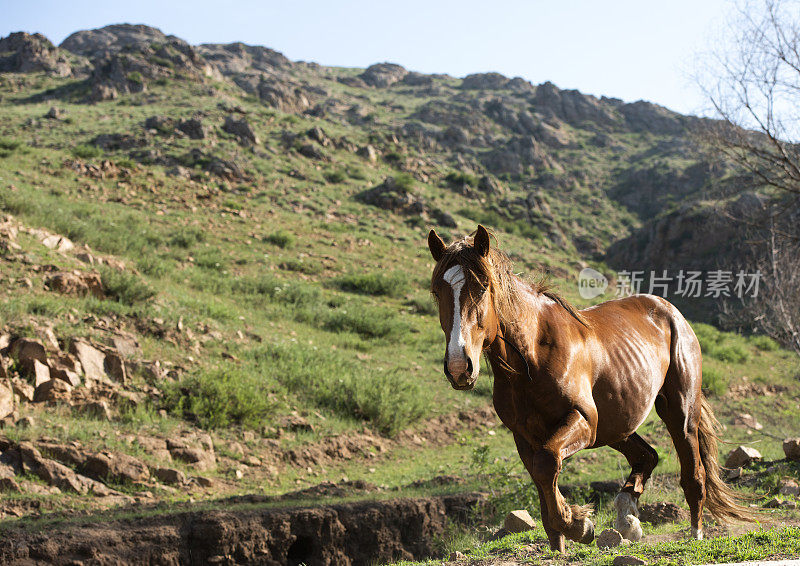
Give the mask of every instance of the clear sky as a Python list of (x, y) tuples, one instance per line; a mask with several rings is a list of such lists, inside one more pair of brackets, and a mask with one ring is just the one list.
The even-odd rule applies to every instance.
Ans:
[(332, 0), (280, 1), (264, 0), (194, 1), (149, 0), (0, 0), (0, 37), (14, 31), (41, 32), (57, 44), (74, 31), (116, 23), (146, 23), (195, 44), (207, 42), (221, 43), (237, 41), (270, 47), (295, 60), (314, 61), (324, 65), (363, 67), (376, 62), (391, 61), (420, 72), (439, 72), (461, 77), (472, 72), (497, 71), (509, 76), (521, 76), (537, 84), (548, 80), (563, 88), (575, 88), (585, 93), (616, 97), (628, 101), (646, 99), (685, 113), (703, 113), (706, 105), (691, 76), (696, 71), (695, 54), (706, 49), (733, 7), (730, 0), (458, 0), (406, 0), (392, 1)]

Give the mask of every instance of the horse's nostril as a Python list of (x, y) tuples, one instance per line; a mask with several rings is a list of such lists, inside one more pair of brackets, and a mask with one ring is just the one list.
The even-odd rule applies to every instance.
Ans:
[(471, 358), (467, 357), (467, 373), (471, 376), (473, 372), (473, 366)]

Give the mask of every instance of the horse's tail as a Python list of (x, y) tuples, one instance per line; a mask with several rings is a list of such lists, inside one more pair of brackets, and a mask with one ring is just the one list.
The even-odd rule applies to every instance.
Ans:
[(720, 467), (718, 461), (718, 432), (721, 426), (714, 414), (710, 405), (704, 396), (700, 392), (700, 402), (701, 416), (698, 429), (699, 446), (700, 456), (705, 472), (705, 486), (706, 496), (705, 507), (714, 517), (723, 522), (728, 522), (735, 520), (753, 522), (759, 520), (759, 513), (741, 504), (747, 499), (728, 487), (720, 477)]

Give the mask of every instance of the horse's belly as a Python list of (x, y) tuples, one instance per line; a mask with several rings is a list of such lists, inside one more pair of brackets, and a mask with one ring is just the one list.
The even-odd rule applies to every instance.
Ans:
[(644, 422), (652, 409), (656, 398), (664, 382), (664, 374), (649, 371), (622, 379), (608, 380), (601, 379), (596, 382), (593, 391), (593, 396), (598, 412), (598, 425), (595, 445), (599, 446), (620, 441), (629, 436)]

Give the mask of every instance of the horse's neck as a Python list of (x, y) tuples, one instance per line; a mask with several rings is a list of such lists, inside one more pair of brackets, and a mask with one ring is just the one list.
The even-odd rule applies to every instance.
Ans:
[[(541, 322), (547, 315), (547, 306), (554, 303), (551, 299), (533, 290), (521, 280), (516, 279), (514, 283), (517, 287), (516, 301), (513, 307), (513, 320), (504, 320), (501, 316), (498, 321), (499, 333), (504, 339), (512, 343), (529, 362), (535, 359), (535, 346), (538, 336)], [(522, 360), (514, 360), (519, 355), (511, 349), (502, 346), (502, 340), (496, 340), (491, 352), (504, 358), (507, 363), (516, 369)]]

